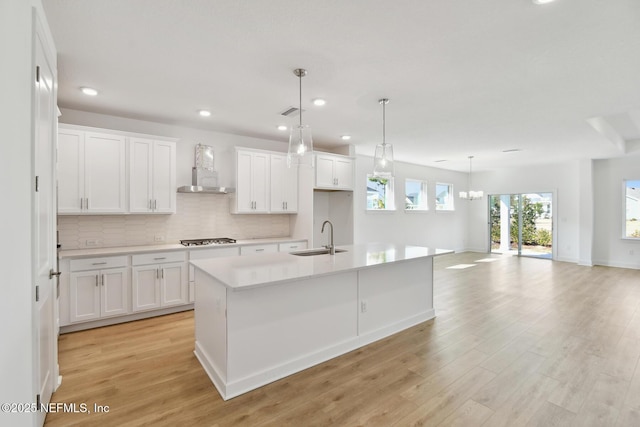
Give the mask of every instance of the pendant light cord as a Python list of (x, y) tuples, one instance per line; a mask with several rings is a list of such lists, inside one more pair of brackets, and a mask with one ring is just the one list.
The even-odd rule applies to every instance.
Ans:
[(382, 102), (383, 110), (383, 146), (386, 145), (386, 102), (384, 101)]
[(302, 128), (302, 105), (301, 107), (302, 101), (302, 73), (299, 73), (299, 127)]

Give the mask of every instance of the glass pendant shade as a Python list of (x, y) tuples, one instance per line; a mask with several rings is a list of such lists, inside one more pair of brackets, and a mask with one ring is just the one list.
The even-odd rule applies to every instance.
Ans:
[(468, 187), (468, 191), (460, 191), (458, 196), (462, 199), (466, 199), (471, 201), (478, 199), (482, 199), (484, 195), (483, 191), (479, 190), (471, 190), (471, 184), (472, 166), (471, 161), (472, 163), (473, 156), (469, 156), (469, 171), (467, 187)]
[(374, 164), (373, 175), (380, 177), (389, 178), (394, 176), (394, 163), (393, 146), (386, 143), (386, 105), (389, 101), (389, 99), (384, 98), (379, 100), (379, 102), (383, 108), (383, 133), (382, 144), (378, 144), (376, 147), (374, 157)]
[(392, 177), (394, 174), (394, 166), (393, 145), (384, 143), (382, 144), (378, 144), (376, 147), (374, 159), (374, 176), (387, 177)]
[(313, 152), (313, 147), (311, 131), (308, 125), (291, 126), (291, 131), (289, 141), (287, 160), (289, 167), (294, 166), (312, 166)]
[(306, 76), (307, 71), (300, 68), (294, 70), (294, 74), (299, 78), (299, 125), (291, 127), (288, 151), (287, 156), (287, 163), (289, 167), (302, 165), (313, 167), (313, 145), (310, 127), (302, 124), (302, 77)]

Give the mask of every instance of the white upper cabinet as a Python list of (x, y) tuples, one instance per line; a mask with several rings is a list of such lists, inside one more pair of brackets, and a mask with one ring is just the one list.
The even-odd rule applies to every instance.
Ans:
[(232, 205), (232, 211), (235, 213), (268, 213), (270, 206), (269, 184), (270, 178), (270, 154), (266, 152), (243, 150), (236, 150), (236, 188), (235, 201)]
[(61, 128), (59, 132), (58, 145), (58, 190), (59, 196), (58, 212), (62, 214), (78, 214), (82, 213), (101, 214), (126, 213), (126, 140), (123, 136), (104, 133), (70, 130)]
[(270, 201), (271, 199), (270, 210), (273, 213), (296, 213), (298, 208), (297, 206), (298, 196), (298, 179), (297, 168), (287, 166), (287, 155), (271, 154), (270, 157)]
[(316, 154), (316, 188), (339, 190), (353, 190), (353, 177), (354, 173), (353, 168), (354, 164), (351, 158), (343, 156), (327, 154)]
[(58, 177), (58, 213), (80, 213), (84, 204), (84, 132), (63, 129), (59, 129), (58, 138), (57, 171)]
[(58, 134), (58, 214), (69, 214), (176, 213), (176, 142), (172, 140), (139, 137), (134, 134), (70, 125), (61, 125)]
[(134, 213), (176, 213), (176, 174), (175, 170), (176, 156), (176, 147), (175, 142), (167, 141), (161, 141), (139, 138), (129, 138), (129, 212)]
[(275, 152), (238, 148), (236, 152), (236, 186), (235, 201), (231, 204), (232, 213), (297, 213), (298, 207), (298, 179), (297, 168), (288, 168), (286, 155)]

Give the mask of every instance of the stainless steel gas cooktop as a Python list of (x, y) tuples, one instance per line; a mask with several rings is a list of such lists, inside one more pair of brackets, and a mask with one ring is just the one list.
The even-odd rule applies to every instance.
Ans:
[(212, 238), (198, 239), (180, 240), (180, 243), (185, 246), (193, 246), (214, 245), (225, 244), (236, 243), (235, 239), (223, 237), (224, 238)]

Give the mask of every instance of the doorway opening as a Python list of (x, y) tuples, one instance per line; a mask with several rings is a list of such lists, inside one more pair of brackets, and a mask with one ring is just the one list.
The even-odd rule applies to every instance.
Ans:
[(548, 259), (553, 259), (553, 194), (549, 192), (542, 192), (538, 193), (506, 194), (489, 195), (489, 216), (490, 220), (489, 227), (490, 249), (492, 253), (508, 254)]

